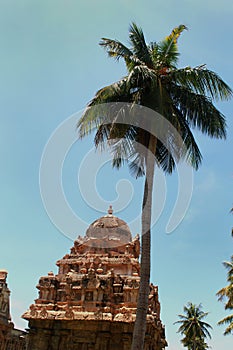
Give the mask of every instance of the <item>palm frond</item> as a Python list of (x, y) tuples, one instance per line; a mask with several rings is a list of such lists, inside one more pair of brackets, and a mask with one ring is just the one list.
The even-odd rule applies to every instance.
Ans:
[(132, 148), (132, 143), (128, 140), (126, 138), (122, 138), (118, 140), (119, 141), (114, 140), (114, 144), (112, 143), (111, 151), (112, 157), (112, 166), (117, 168), (118, 169), (124, 165), (124, 164), (129, 162), (129, 158), (130, 158), (133, 151)]
[(114, 57), (117, 60), (121, 59), (119, 58), (130, 59), (131, 56), (133, 56), (133, 52), (122, 43), (120, 41), (106, 38), (102, 38), (99, 44), (101, 46), (105, 49), (110, 57)]
[(233, 321), (225, 330), (223, 334), (226, 335), (228, 335), (233, 333)]
[(135, 132), (129, 127), (127, 131), (125, 132), (124, 136), (117, 140), (117, 139), (110, 140), (112, 157), (113, 158), (112, 165), (118, 169), (126, 163), (128, 163), (131, 175), (137, 178), (144, 175), (145, 171), (145, 158), (135, 145), (134, 139), (132, 135)]
[(165, 107), (163, 110), (163, 115), (171, 124), (174, 128), (166, 128), (166, 138), (167, 142), (166, 146), (169, 151), (172, 155), (174, 159), (178, 162), (182, 159), (186, 159), (197, 171), (200, 165), (202, 160), (202, 156), (199, 148), (192, 133), (188, 120), (186, 120), (185, 116), (181, 111), (177, 105), (176, 101), (172, 100), (169, 96), (164, 103)]
[(232, 96), (232, 91), (230, 87), (214, 72), (207, 69), (205, 65), (201, 65), (194, 68), (186, 67), (182, 69), (178, 69), (174, 70), (170, 73), (172, 80), (177, 84), (187, 88), (194, 92), (205, 96), (209, 96), (213, 99), (218, 100), (218, 99), (223, 100), (229, 100)]
[(129, 38), (132, 45), (132, 50), (135, 56), (137, 57), (149, 67), (153, 66), (149, 49), (148, 45), (146, 43), (142, 29), (139, 27), (133, 22), (130, 26), (129, 31)]
[(118, 40), (114, 40), (106, 38), (102, 38), (99, 44), (101, 46), (107, 51), (109, 57), (115, 58), (118, 62), (120, 58), (124, 59), (124, 60), (129, 71), (136, 65), (138, 64), (138, 60), (135, 56), (131, 50)]
[(157, 61), (159, 64), (160, 70), (162, 67), (171, 68), (175, 68), (178, 61), (179, 54), (178, 50), (177, 41), (182, 32), (188, 28), (184, 25), (180, 25), (172, 30), (171, 34), (164, 39), (163, 41), (159, 42), (156, 49), (157, 53)]
[(218, 322), (218, 325), (228, 325), (223, 334), (226, 335), (232, 334), (233, 332), (233, 314), (232, 314), (230, 315), (229, 315), (224, 318)]
[(171, 42), (177, 43), (177, 41), (179, 37), (184, 30), (188, 30), (188, 28), (184, 25), (183, 24), (179, 25), (180, 26), (174, 28), (169, 36), (165, 39), (169, 42), (173, 41)]
[(163, 67), (167, 69), (167, 70), (172, 68), (175, 69), (180, 54), (179, 54), (177, 45), (174, 42), (165, 40), (166, 41), (159, 42), (158, 45), (156, 61), (157, 69), (160, 69), (161, 72)]
[(129, 91), (127, 83), (127, 78), (122, 78), (121, 80), (117, 82), (107, 86), (99, 90), (94, 97), (90, 102), (88, 105), (90, 107), (96, 105), (112, 102), (125, 102), (128, 100), (129, 96)]
[(231, 256), (231, 261), (224, 261), (223, 264), (225, 268), (226, 268), (228, 272), (228, 276), (229, 278), (233, 277), (233, 256)]
[(111, 105), (112, 109), (114, 105), (117, 110), (118, 106), (117, 102), (127, 102), (130, 98), (130, 93), (127, 86), (127, 80), (123, 79), (119, 81), (103, 88), (98, 91), (94, 97), (89, 103), (86, 109), (78, 122), (77, 126), (79, 133), (79, 137), (82, 138), (90, 133), (94, 130), (98, 129), (103, 123), (108, 124), (111, 119), (108, 114), (112, 114), (113, 110), (107, 107), (110, 105), (104, 105), (107, 103), (116, 103)]
[(175, 164), (175, 160), (172, 154), (165, 146), (160, 140), (157, 140), (156, 155), (157, 163), (159, 167), (161, 167), (164, 172), (168, 174), (171, 174), (175, 168), (176, 162)]
[(233, 314), (231, 315), (229, 315), (224, 318), (218, 322), (219, 325), (223, 324), (227, 324), (228, 323), (233, 322)]
[(142, 155), (138, 154), (137, 154), (133, 160), (129, 162), (129, 170), (131, 175), (137, 179), (139, 177), (141, 177), (145, 175), (145, 159)]
[(173, 84), (169, 85), (169, 91), (174, 102), (182, 114), (183, 118), (186, 119), (189, 124), (189, 127), (197, 128), (203, 133), (211, 137), (220, 138), (226, 138), (226, 123), (224, 115), (213, 105), (209, 98), (199, 94), (195, 93), (188, 88), (187, 87)]
[(153, 70), (152, 70), (145, 65), (138, 65), (134, 67), (129, 74), (128, 77), (127, 81), (129, 85), (135, 88), (139, 88), (140, 90), (148, 86), (149, 85), (157, 84), (156, 83), (157, 78)]

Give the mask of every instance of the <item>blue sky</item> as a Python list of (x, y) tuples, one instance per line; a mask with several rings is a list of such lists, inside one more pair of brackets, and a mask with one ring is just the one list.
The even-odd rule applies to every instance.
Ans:
[[(0, 267), (9, 270), (8, 282), (11, 290), (11, 307), (13, 320), (18, 327), (27, 327), (26, 323), (19, 318), (37, 296), (36, 285), (40, 276), (45, 275), (49, 270), (57, 271), (55, 262), (69, 251), (72, 241), (59, 232), (46, 213), (40, 196), (39, 175), (40, 162), (44, 147), (55, 129), (70, 116), (82, 110), (98, 89), (122, 77), (125, 73), (124, 64), (110, 59), (98, 44), (101, 37), (116, 38), (127, 43), (129, 23), (134, 21), (143, 28), (148, 42), (164, 38), (176, 26), (183, 23), (190, 29), (179, 38), (180, 66), (206, 64), (233, 87), (232, 63), (232, 26), (233, 4), (226, 0), (214, 1), (173, 1), (130, 0), (110, 1), (60, 1), (0, 0), (0, 116), (1, 120), (0, 139), (1, 231)], [(228, 350), (232, 349), (232, 337), (223, 337), (223, 328), (215, 325), (225, 314), (223, 305), (217, 301), (215, 294), (226, 282), (226, 273), (221, 263), (232, 255), (232, 239), (230, 235), (233, 217), (229, 213), (232, 203), (232, 165), (233, 101), (216, 104), (227, 117), (228, 137), (226, 141), (210, 140), (199, 134), (195, 134), (203, 155), (203, 162), (199, 171), (195, 173), (191, 202), (185, 217), (177, 229), (169, 235), (165, 233), (165, 228), (176, 199), (178, 178), (176, 174), (155, 183), (154, 200), (154, 211), (160, 205), (161, 183), (166, 182), (166, 197), (161, 215), (153, 229), (152, 256), (152, 282), (159, 285), (162, 315), (170, 350), (181, 350), (180, 338), (173, 323), (187, 302), (202, 303), (205, 310), (210, 312), (207, 320), (213, 327), (211, 345), (214, 350), (221, 349)], [(106, 202), (106, 210), (110, 202), (116, 202), (118, 188), (123, 198), (117, 215), (129, 223), (140, 214), (143, 182), (129, 177), (127, 168), (118, 172), (110, 169), (109, 161), (99, 169), (95, 184), (89, 173), (86, 186), (90, 188), (88, 200), (81, 196), (77, 175), (83, 160), (93, 146), (90, 139), (74, 143), (65, 160), (62, 173), (63, 187), (68, 203), (83, 222), (73, 235), (84, 234), (85, 227), (101, 215)], [(91, 197), (99, 210), (95, 210), (89, 202)], [(132, 226), (132, 233), (136, 234), (141, 228)], [(102, 198), (98, 205), (95, 188)], [(101, 164), (105, 161), (105, 157), (97, 153)], [(128, 194), (133, 196), (127, 206)], [(121, 179), (120, 187), (115, 187)]]

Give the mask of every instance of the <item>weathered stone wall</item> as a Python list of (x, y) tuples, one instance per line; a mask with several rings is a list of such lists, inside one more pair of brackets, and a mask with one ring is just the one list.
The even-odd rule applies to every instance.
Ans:
[[(132, 339), (133, 325), (125, 322), (93, 321), (83, 321), (79, 322), (75, 321), (57, 321), (55, 322), (46, 320), (38, 322), (32, 319), (29, 323), (30, 333), (28, 348), (31, 350), (130, 350), (131, 343)], [(155, 327), (148, 324), (144, 350), (159, 350), (164, 348), (165, 344), (163, 341), (161, 344), (161, 335)]]
[(13, 335), (11, 333), (7, 333), (9, 334), (3, 336), (3, 338), (0, 338), (0, 350), (26, 350), (26, 341), (24, 337), (20, 338), (20, 337), (11, 336)]

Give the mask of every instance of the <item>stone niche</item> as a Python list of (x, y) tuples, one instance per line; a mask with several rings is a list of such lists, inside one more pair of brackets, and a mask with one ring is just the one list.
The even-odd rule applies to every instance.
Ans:
[[(28, 349), (33, 350), (112, 350), (117, 349), (130, 350), (135, 319), (140, 278), (140, 266), (139, 262), (140, 246), (138, 234), (133, 240), (128, 225), (122, 220), (114, 216), (110, 207), (107, 215), (97, 220), (90, 225), (84, 237), (79, 236), (75, 241), (69, 253), (57, 262), (58, 274), (54, 275), (52, 271), (46, 276), (41, 277), (37, 286), (39, 293), (38, 298), (22, 316), (29, 321), (29, 342)], [(164, 328), (160, 319), (160, 305), (158, 297), (158, 287), (151, 284), (150, 289), (149, 302), (147, 318), (147, 329), (144, 350), (163, 350), (166, 344)]]

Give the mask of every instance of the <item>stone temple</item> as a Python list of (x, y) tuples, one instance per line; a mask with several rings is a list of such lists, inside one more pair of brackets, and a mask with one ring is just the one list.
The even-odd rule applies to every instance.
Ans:
[(19, 330), (14, 328), (14, 324), (11, 320), (10, 311), (10, 291), (7, 284), (7, 274), (8, 274), (6, 270), (0, 270), (0, 350), (26, 350), (26, 332)]
[[(140, 267), (139, 260), (140, 248), (139, 235), (132, 239), (130, 229), (124, 221), (113, 215), (111, 206), (107, 215), (93, 222), (88, 228), (84, 237), (79, 237), (75, 240), (70, 252), (57, 262), (58, 270), (57, 276), (50, 271), (47, 276), (41, 277), (38, 284), (39, 296), (22, 317), (29, 321), (28, 349), (37, 350), (130, 350), (133, 330), (136, 313), (137, 300), (140, 278)], [(166, 344), (164, 328), (160, 319), (160, 304), (158, 298), (158, 288), (151, 283), (150, 288), (149, 302), (147, 318), (147, 327), (144, 350), (163, 350)]]

